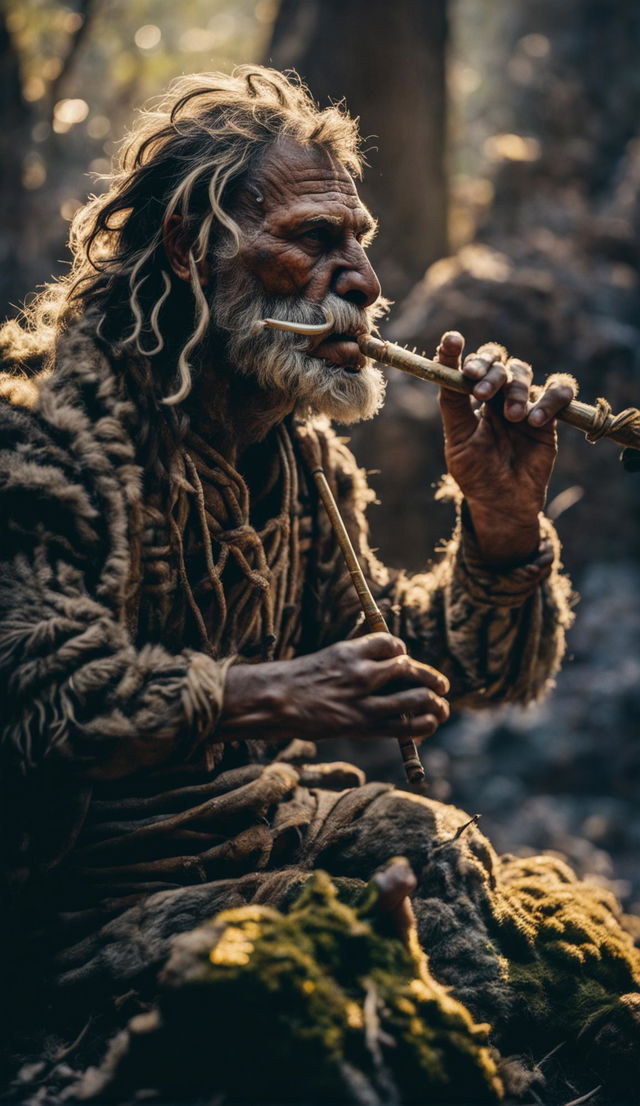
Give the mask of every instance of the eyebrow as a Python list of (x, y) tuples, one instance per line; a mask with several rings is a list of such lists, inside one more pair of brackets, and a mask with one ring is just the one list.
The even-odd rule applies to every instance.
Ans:
[[(298, 225), (298, 229), (317, 226), (334, 226), (340, 229), (344, 224), (344, 219), (342, 216), (318, 213), (302, 219)], [(363, 213), (359, 221), (359, 233), (363, 234), (368, 240), (373, 238), (378, 228), (378, 221), (368, 214)]]

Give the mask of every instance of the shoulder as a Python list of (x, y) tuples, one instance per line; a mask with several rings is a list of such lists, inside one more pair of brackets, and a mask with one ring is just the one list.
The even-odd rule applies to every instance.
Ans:
[(21, 363), (19, 342), (12, 350), (1, 343), (5, 332), (0, 330), (0, 493), (6, 525), (24, 535), (46, 527), (48, 533), (64, 533), (83, 545), (95, 546), (102, 526), (100, 517), (125, 518), (127, 500), (139, 492), (140, 474), (136, 465), (133, 438), (127, 422), (131, 406), (122, 399), (110, 363), (93, 338), (90, 325), (84, 320), (61, 337), (54, 355), (42, 356), (40, 368), (32, 361), (27, 372)]
[(0, 327), (0, 429), (3, 436), (20, 435), (20, 430), (28, 436), (28, 428), (36, 423), (31, 413), (36, 407), (42, 383), (48, 374), (46, 369), (47, 351), (46, 344), (21, 327), (17, 320), (9, 320)]
[(61, 468), (68, 471), (71, 464), (71, 453), (57, 438), (54, 430), (41, 410), (42, 395), (50, 380), (46, 351), (42, 348), (36, 351), (35, 342), (13, 321), (0, 328), (0, 491), (4, 494), (18, 491), (25, 493), (31, 488), (40, 488), (43, 492), (55, 490), (55, 471)]

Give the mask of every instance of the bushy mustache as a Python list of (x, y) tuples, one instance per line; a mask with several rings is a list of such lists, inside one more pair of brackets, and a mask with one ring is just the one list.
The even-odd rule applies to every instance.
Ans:
[(276, 391), (293, 400), (299, 413), (324, 414), (341, 422), (348, 423), (370, 418), (378, 412), (384, 400), (385, 382), (381, 372), (369, 362), (358, 372), (347, 373), (339, 366), (315, 356), (308, 337), (261, 327), (261, 320), (267, 317), (290, 322), (316, 325), (323, 321), (321, 309), (334, 315), (333, 333), (349, 334), (376, 331), (378, 319), (388, 310), (387, 301), (380, 299), (373, 307), (362, 308), (332, 293), (328, 294), (320, 305), (300, 296), (275, 297), (266, 295), (256, 279), (240, 266), (222, 262), (218, 267), (211, 307), (212, 320), (216, 328), (224, 333), (229, 357), (237, 372), (253, 377), (265, 391)]

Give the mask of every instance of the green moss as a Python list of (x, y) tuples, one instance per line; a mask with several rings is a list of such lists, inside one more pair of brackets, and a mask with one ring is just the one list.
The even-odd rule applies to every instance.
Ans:
[[(355, 1087), (369, 1086), (376, 1096), (400, 1098), (403, 1102), (496, 1102), (504, 1093), (488, 1043), (488, 1026), (475, 1024), (466, 1008), (435, 981), (413, 933), (409, 950), (398, 937), (389, 936), (378, 913), (376, 884), (369, 885), (357, 906), (342, 903), (328, 875), (315, 872), (286, 916), (266, 907), (250, 906), (226, 911), (185, 939), (167, 968), (161, 1006), (167, 1040), (180, 1049), (198, 1087), (218, 1087), (237, 1099), (339, 1101), (356, 1098)], [(209, 1043), (208, 1065), (202, 1066), (203, 1026)]]
[(500, 890), (501, 902), (496, 902), (494, 920), (498, 926), (500, 948), (506, 959), (507, 980), (515, 995), (515, 1011), (502, 1037), (505, 1047), (521, 1047), (522, 1039), (543, 1043), (578, 1042), (592, 1064), (616, 1067), (621, 1080), (627, 1083), (637, 1069), (640, 1052), (640, 954), (629, 934), (619, 925), (619, 910), (613, 897), (601, 888), (577, 880), (569, 868), (556, 858), (542, 856), (522, 860), (504, 859)]

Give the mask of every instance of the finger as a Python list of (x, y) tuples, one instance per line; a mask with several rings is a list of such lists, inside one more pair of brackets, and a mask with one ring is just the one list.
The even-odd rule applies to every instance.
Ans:
[(426, 688), (414, 689), (416, 688), (387, 695), (369, 696), (361, 701), (361, 708), (369, 718), (382, 720), (399, 717), (406, 714), (419, 716), (426, 713), (433, 714), (441, 724), (449, 719), (450, 712), (449, 705), (446, 700)]
[(408, 655), (389, 658), (370, 666), (369, 677), (369, 687), (371, 691), (376, 692), (391, 682), (400, 681), (404, 684), (427, 688), (441, 695), (446, 695), (450, 688), (448, 678), (431, 666), (422, 663), (408, 656)]
[(436, 350), (436, 361), (451, 368), (459, 368), (462, 353), (464, 346), (464, 338), (458, 331), (449, 331), (444, 333)]
[(504, 412), (507, 419), (514, 422), (521, 421), (526, 418), (529, 407), (529, 394), (533, 373), (530, 365), (515, 358), (510, 358), (507, 365), (511, 378), (505, 389), (505, 395)]
[(505, 363), (498, 361), (492, 363), (488, 368), (483, 378), (476, 383), (473, 390), (473, 395), (484, 402), (490, 400), (507, 382), (510, 378), (509, 372)]
[(537, 427), (542, 427), (551, 421), (561, 409), (574, 399), (577, 393), (577, 383), (571, 374), (554, 374), (549, 377), (540, 396), (530, 409), (527, 419), (530, 424)]
[(437, 729), (439, 724), (437, 718), (431, 714), (416, 716), (404, 716), (389, 722), (378, 725), (368, 736), (373, 737), (411, 737), (416, 741), (433, 735)]
[(343, 643), (350, 651), (353, 656), (357, 658), (382, 661), (399, 657), (406, 656), (407, 651), (405, 643), (400, 639), (389, 633), (381, 632), (374, 632)]
[(486, 343), (476, 351), (465, 358), (462, 369), (464, 375), (471, 379), (481, 379), (494, 362), (506, 364), (509, 359), (505, 348), (495, 343)]

